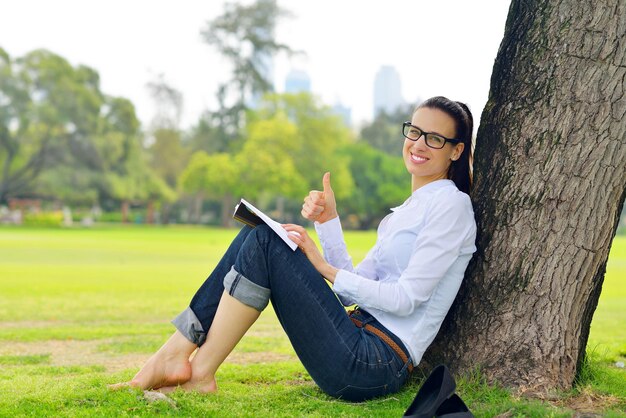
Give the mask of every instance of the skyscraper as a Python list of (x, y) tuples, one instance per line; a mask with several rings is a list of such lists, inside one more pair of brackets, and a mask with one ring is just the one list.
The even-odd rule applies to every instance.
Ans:
[(374, 82), (374, 117), (383, 110), (388, 113), (394, 112), (399, 107), (405, 104), (404, 100), (401, 93), (401, 83), (399, 75), (395, 68), (392, 66), (385, 65), (380, 67), (379, 71), (376, 74)]
[(338, 100), (332, 108), (333, 112), (341, 117), (346, 126), (350, 127), (352, 122), (351, 119), (351, 108), (347, 107), (340, 102)]

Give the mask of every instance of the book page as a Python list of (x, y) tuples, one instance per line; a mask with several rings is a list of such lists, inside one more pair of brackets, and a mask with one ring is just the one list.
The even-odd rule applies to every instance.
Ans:
[(244, 204), (253, 212), (263, 220), (273, 231), (277, 233), (282, 240), (294, 251), (296, 250), (297, 244), (290, 239), (289, 239), (287, 231), (281, 226), (281, 224), (275, 221), (258, 209), (244, 199), (242, 197), (241, 202)]

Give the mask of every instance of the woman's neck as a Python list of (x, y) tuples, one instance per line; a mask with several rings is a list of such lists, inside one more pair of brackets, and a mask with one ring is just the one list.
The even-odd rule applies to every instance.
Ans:
[(429, 177), (419, 176), (421, 177), (412, 176), (412, 192), (414, 192), (418, 189), (428, 184), (438, 180), (447, 179), (447, 176), (443, 175), (445, 176), (439, 176)]

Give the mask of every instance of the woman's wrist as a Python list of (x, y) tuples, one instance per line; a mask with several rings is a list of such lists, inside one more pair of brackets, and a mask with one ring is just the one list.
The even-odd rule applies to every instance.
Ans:
[(331, 213), (321, 221), (317, 220), (319, 224), (323, 224), (338, 217), (338, 215), (337, 211), (333, 211), (335, 212)]
[(334, 283), (337, 274), (339, 270), (333, 266), (327, 263), (324, 263), (324, 264), (320, 270), (319, 270), (323, 277), (331, 283)]

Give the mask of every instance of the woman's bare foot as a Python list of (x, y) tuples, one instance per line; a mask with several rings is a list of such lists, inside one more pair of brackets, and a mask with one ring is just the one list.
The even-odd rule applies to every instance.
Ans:
[(206, 393), (217, 392), (218, 388), (215, 378), (208, 380), (194, 380), (193, 378), (183, 384), (178, 386), (173, 385), (165, 387), (161, 387), (158, 391), (162, 393), (170, 393), (178, 389), (181, 389), (185, 391), (193, 392)]
[(147, 362), (137, 374), (130, 381), (109, 385), (109, 388), (116, 389), (129, 386), (144, 389), (157, 389), (162, 387), (179, 385), (188, 381), (191, 377), (191, 365), (188, 358), (173, 358), (165, 359), (155, 353)]
[(142, 389), (155, 389), (168, 386), (175, 386), (185, 383), (191, 379), (192, 375), (192, 370), (189, 358), (196, 346), (177, 331), (164, 345), (159, 351), (152, 356), (135, 376), (130, 381), (109, 385), (109, 389), (117, 389), (125, 387), (136, 387)]

